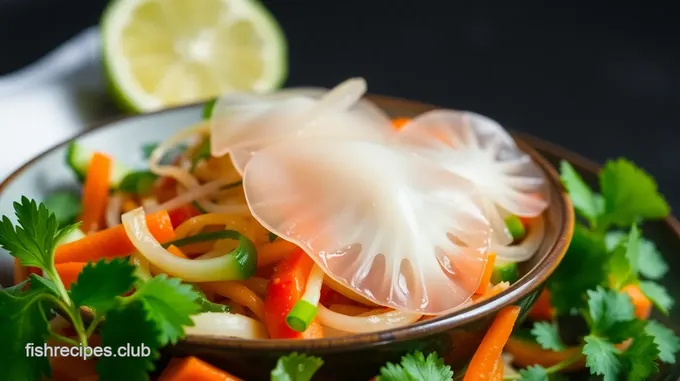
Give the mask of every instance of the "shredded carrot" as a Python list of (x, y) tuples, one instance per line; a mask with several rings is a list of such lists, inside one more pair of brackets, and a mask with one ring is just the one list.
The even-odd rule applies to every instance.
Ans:
[(260, 320), (264, 320), (264, 303), (260, 297), (259, 297), (247, 287), (241, 283), (236, 281), (222, 281), (218, 282), (207, 282), (201, 285), (203, 288), (211, 292), (218, 294), (231, 300), (238, 304), (245, 306), (253, 312)]
[[(55, 263), (78, 262), (96, 261), (102, 258), (111, 258), (128, 256), (136, 250), (126, 233), (123, 225), (118, 225), (113, 227), (91, 234), (79, 240), (58, 246), (55, 253)], [(164, 243), (175, 239), (175, 234), (169, 217), (167, 211), (161, 211), (146, 216), (147, 225), (151, 233), (159, 242)]]
[(14, 259), (13, 278), (14, 284), (18, 284), (27, 279), (29, 274), (28, 275), (28, 270), (26, 267), (22, 266), (18, 258), (15, 257)]
[(411, 121), (411, 119), (409, 118), (397, 118), (392, 120), (392, 123), (395, 129), (399, 130), (404, 127), (407, 123)]
[(109, 184), (112, 164), (112, 160), (109, 156), (99, 152), (95, 152), (92, 157), (89, 167), (87, 171), (83, 187), (82, 204), (82, 214), (80, 218), (82, 222), (81, 229), (86, 233), (90, 233), (99, 230), (101, 222), (104, 216), (108, 199)]
[(502, 356), (500, 356), (495, 360), (492, 375), (490, 379), (490, 381), (503, 381), (504, 373), (504, 364)]
[(533, 306), (529, 311), (528, 316), (531, 320), (536, 321), (547, 321), (551, 320), (554, 315), (556, 311), (552, 306), (550, 300), (550, 294), (548, 290), (544, 289), (539, 296)]
[(489, 289), (486, 294), (473, 296), (473, 302), (478, 303), (482, 301), (490, 298), (506, 290), (510, 287), (510, 283), (508, 282), (500, 282)]
[(631, 285), (626, 286), (621, 290), (628, 294), (634, 307), (634, 313), (637, 318), (641, 320), (647, 320), (651, 314), (652, 306), (651, 302), (644, 294), (641, 290), (638, 285)]
[(83, 268), (87, 263), (85, 262), (71, 262), (67, 263), (60, 263), (55, 265), (55, 268), (64, 285), (66, 289), (70, 289), (71, 284), (75, 282)]
[[(83, 360), (82, 358), (69, 356), (55, 356), (50, 358), (50, 362), (52, 367), (52, 380), (77, 380), (88, 379), (93, 377), (97, 378), (96, 368), (96, 360)], [(59, 349), (59, 347), (55, 347), (55, 349)], [(57, 344), (60, 346), (63, 344)]]
[(479, 381), (492, 379), (494, 368), (494, 364), (501, 355), (503, 348), (509, 339), (520, 311), (520, 306), (509, 306), (500, 310), (483, 338), (472, 359), (464, 376), (463, 381)]
[[(513, 337), (509, 339), (503, 350), (511, 354), (515, 365), (523, 368), (536, 365), (548, 368), (573, 358), (578, 355), (581, 355), (582, 350), (582, 346), (571, 346), (561, 351), (555, 351), (544, 349), (537, 343)], [(585, 369), (585, 359), (582, 355), (570, 365), (562, 369), (562, 372), (573, 372)], [(622, 352), (626, 350), (631, 344), (631, 340), (627, 340), (621, 343), (615, 344), (615, 347)]]
[(133, 200), (129, 198), (128, 198), (126, 199), (125, 199), (122, 205), (122, 209), (123, 213), (126, 213), (135, 209), (139, 207), (139, 205)]
[(189, 258), (183, 253), (181, 249), (180, 249), (174, 245), (170, 245), (167, 249), (167, 251), (176, 256), (180, 258), (187, 259)]
[(489, 289), (490, 282), (493, 272), (495, 264), (496, 258), (496, 253), (491, 252), (487, 255), (487, 259), (483, 274), (482, 275), (480, 283), (474, 294), (482, 295), (486, 294)]
[(242, 381), (242, 379), (236, 377), (216, 367), (193, 356), (180, 359), (174, 359), (158, 378), (158, 381), (193, 381), (197, 380), (206, 381)]
[(299, 247), (288, 241), (282, 239), (278, 239), (273, 242), (264, 245), (258, 249), (257, 258), (257, 264), (258, 268), (267, 266), (278, 262), (285, 258)]

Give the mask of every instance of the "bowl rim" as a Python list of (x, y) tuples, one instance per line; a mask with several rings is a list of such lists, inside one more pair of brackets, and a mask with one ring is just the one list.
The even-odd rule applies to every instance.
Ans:
[[(334, 352), (377, 346), (387, 343), (406, 341), (451, 330), (494, 314), (504, 307), (516, 303), (543, 285), (558, 265), (566, 252), (573, 233), (575, 218), (571, 201), (565, 191), (555, 168), (531, 146), (538, 140), (528, 135), (509, 130), (519, 147), (530, 155), (544, 172), (550, 187), (559, 195), (558, 199), (550, 201), (561, 209), (564, 220), (557, 226), (560, 230), (555, 241), (543, 258), (519, 280), (513, 284), (506, 290), (490, 298), (462, 309), (452, 314), (439, 316), (407, 326), (381, 331), (336, 337), (306, 340), (286, 340), (225, 338), (216, 336), (187, 334), (185, 338), (174, 346), (209, 347), (217, 346), (234, 349), (290, 352), (299, 351)], [(73, 136), (46, 149), (16, 169), (0, 183), (0, 194), (20, 175), (45, 156), (69, 143), (113, 124), (136, 118), (145, 117), (202, 106), (206, 102), (199, 102), (136, 115), (121, 115), (104, 119)], [(408, 110), (412, 113), (420, 113), (441, 107), (421, 102), (383, 95), (370, 94), (366, 97), (382, 108), (403, 109)]]

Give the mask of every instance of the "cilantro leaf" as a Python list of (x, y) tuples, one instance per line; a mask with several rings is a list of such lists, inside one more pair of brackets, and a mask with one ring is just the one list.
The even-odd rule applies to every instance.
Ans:
[(569, 162), (563, 160), (560, 164), (560, 177), (562, 182), (568, 191), (575, 209), (579, 214), (588, 220), (590, 226), (595, 226), (599, 213), (598, 203), (596, 200), (595, 194)]
[(572, 240), (564, 258), (547, 283), (551, 296), (551, 303), (556, 309), (558, 314), (565, 314), (570, 313), (572, 309), (580, 309), (586, 306), (585, 296), (586, 291), (608, 283), (608, 275), (606, 267), (608, 255), (602, 236), (587, 230), (583, 225), (576, 224)]
[(622, 355), (622, 361), (625, 366), (627, 375), (626, 380), (631, 381), (642, 381), (652, 374), (658, 371), (656, 360), (659, 354), (659, 350), (654, 341), (654, 337), (648, 335), (643, 331), (641, 335), (634, 337), (631, 345)]
[(645, 331), (646, 321), (641, 320), (637, 319), (632, 320), (624, 321), (617, 322), (613, 324), (611, 328), (607, 332), (607, 337), (609, 341), (615, 344), (621, 343), (633, 337), (639, 336), (641, 334)]
[(521, 378), (518, 380), (523, 381), (549, 381), (548, 375), (546, 371), (543, 367), (537, 365), (535, 366), (531, 366), (527, 368), (523, 369), (519, 371)]
[(630, 321), (634, 319), (634, 308), (628, 295), (611, 290), (607, 290), (601, 287), (597, 287), (596, 290), (588, 290), (587, 292), (591, 331), (597, 334), (605, 334), (618, 322)]
[(642, 281), (639, 285), (640, 289), (661, 312), (667, 315), (669, 310), (673, 307), (674, 301), (665, 288), (657, 283), (650, 281)]
[(156, 324), (160, 331), (159, 341), (162, 345), (173, 344), (185, 335), (183, 326), (194, 326), (193, 322), (190, 316), (199, 312), (201, 308), (197, 301), (199, 297), (191, 285), (181, 283), (179, 278), (168, 278), (163, 274), (146, 281), (134, 294), (133, 298), (142, 302), (146, 309), (150, 320)]
[(42, 203), (38, 204), (34, 201), (22, 196), (21, 203), (15, 202), (14, 207), (19, 225), (15, 227), (5, 215), (0, 222), (0, 246), (13, 256), (19, 259), (22, 265), (40, 267), (43, 271), (53, 268), (54, 249), (60, 238), (67, 234), (77, 226), (71, 225), (60, 228), (56, 218)]
[(314, 375), (323, 364), (323, 360), (317, 357), (309, 356), (304, 354), (293, 353), (279, 358), (276, 366), (271, 372), (271, 381), (310, 381)]
[(380, 376), (377, 377), (377, 381), (448, 381), (453, 380), (453, 372), (449, 366), (445, 365), (443, 360), (434, 352), (425, 357), (423, 353), (418, 351), (402, 356), (400, 364), (388, 363), (380, 369)]
[(669, 207), (665, 200), (659, 193), (655, 182), (652, 177), (643, 170), (625, 159), (620, 159), (608, 162), (600, 174), (600, 188), (605, 200), (605, 214), (604, 219), (605, 225), (614, 224), (618, 226), (629, 226), (641, 218), (646, 219), (653, 219), (665, 217), (669, 212)]
[(560, 351), (565, 349), (566, 347), (563, 343), (559, 335), (558, 328), (555, 323), (543, 322), (536, 322), (533, 327), (531, 331), (532, 335), (536, 338), (536, 342), (540, 344), (542, 348), (547, 349), (554, 351)]
[(81, 197), (78, 193), (71, 191), (59, 191), (51, 194), (45, 198), (44, 203), (48, 210), (49, 210), (55, 214), (58, 224), (61, 226), (75, 222), (78, 215), (81, 213), (82, 205)]
[(52, 295), (57, 296), (59, 295), (57, 288), (53, 281), (37, 275), (35, 274), (30, 274), (29, 278), (30, 284), (32, 290), (38, 290), (40, 289), (52, 294)]
[(3, 288), (0, 288), (0, 293), (5, 293), (12, 296), (22, 293), (26, 285), (27, 285), (29, 281), (30, 280), (26, 279), (25, 280), (12, 286)]
[[(662, 255), (658, 250), (653, 242), (641, 237), (640, 236), (638, 249), (639, 255), (637, 266), (640, 274), (645, 277), (651, 279), (656, 280), (660, 279), (668, 272), (669, 268)], [(614, 231), (606, 234), (605, 239), (609, 251), (612, 251), (628, 236), (622, 232)]]
[(673, 331), (667, 328), (658, 322), (653, 320), (647, 322), (645, 330), (647, 334), (653, 337), (654, 342), (657, 346), (659, 350), (659, 359), (665, 363), (674, 364), (676, 361), (675, 355), (680, 349), (680, 340)]
[[(117, 381), (121, 380), (132, 381), (145, 381), (149, 380), (147, 372), (154, 371), (154, 361), (159, 357), (158, 350), (162, 345), (158, 340), (160, 333), (156, 324), (149, 319), (143, 305), (140, 301), (133, 300), (120, 307), (109, 310), (101, 330), (101, 338), (102, 346), (111, 348), (112, 352), (111, 356), (102, 356), (98, 361), (96, 368), (101, 381)], [(146, 357), (142, 352), (140, 356), (121, 356), (118, 352), (119, 348), (129, 345), (136, 353), (142, 345), (150, 350)]]
[(583, 348), (583, 353), (586, 357), (586, 365), (590, 370), (591, 374), (602, 375), (605, 381), (613, 381), (617, 380), (617, 376), (622, 368), (621, 361), (617, 358), (618, 350), (608, 341), (592, 335), (588, 335), (584, 339), (586, 343)]
[(612, 280), (615, 289), (620, 289), (624, 286), (638, 282), (637, 271), (637, 265), (639, 261), (639, 241), (640, 235), (636, 225), (633, 225), (628, 235), (627, 240), (620, 242), (613, 252), (609, 262), (610, 279)]
[(12, 294), (4, 290), (0, 291), (0, 337), (2, 337), (2, 345), (0, 345), (0, 358), (4, 364), (2, 368), (3, 378), (10, 380), (24, 380), (29, 381), (40, 380), (44, 377), (51, 378), (51, 369), (48, 357), (44, 356), (30, 356), (27, 352), (28, 343), (32, 343), (35, 347), (44, 345), (49, 335), (49, 324), (44, 311), (44, 303), (56, 300), (52, 295), (42, 289)]
[(85, 306), (92, 307), (98, 315), (102, 315), (116, 303), (116, 297), (121, 295), (132, 289), (135, 279), (134, 273), (136, 268), (125, 259), (118, 258), (110, 261), (103, 259), (95, 263), (90, 262), (84, 268), (71, 288), (71, 297), (74, 303), (78, 306)]

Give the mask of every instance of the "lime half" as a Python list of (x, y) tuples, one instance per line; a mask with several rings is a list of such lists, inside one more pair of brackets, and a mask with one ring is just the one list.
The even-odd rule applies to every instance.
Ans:
[(109, 5), (103, 16), (101, 25), (104, 50), (104, 61), (109, 81), (117, 101), (129, 111), (144, 112), (208, 99), (231, 91), (244, 91), (264, 93), (282, 86), (287, 74), (287, 47), (284, 35), (275, 18), (256, 0), (116, 0)]

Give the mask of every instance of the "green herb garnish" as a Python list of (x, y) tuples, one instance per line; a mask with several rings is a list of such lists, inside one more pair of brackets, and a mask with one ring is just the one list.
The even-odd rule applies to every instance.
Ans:
[(80, 195), (76, 192), (70, 191), (58, 191), (51, 194), (46, 197), (44, 203), (48, 210), (52, 211), (55, 215), (58, 225), (63, 226), (73, 223), (80, 214), (82, 209), (82, 203)]
[[(91, 335), (100, 327), (102, 345), (111, 347), (114, 351), (127, 345), (144, 345), (148, 350), (148, 355), (143, 357), (121, 356), (102, 357), (96, 366), (102, 381), (127, 379), (146, 380), (161, 347), (176, 342), (185, 335), (183, 327), (193, 325), (190, 316), (200, 311), (199, 296), (190, 285), (181, 284), (179, 279), (157, 276), (145, 282), (139, 282), (135, 275), (135, 267), (124, 259), (104, 260), (86, 265), (68, 292), (54, 266), (54, 252), (58, 241), (75, 229), (77, 225), (59, 227), (56, 217), (45, 206), (23, 197), (20, 203), (13, 203), (18, 222), (15, 227), (5, 215), (0, 223), (0, 245), (25, 266), (39, 267), (49, 279), (34, 275), (26, 282), (31, 288), (25, 292), (21, 286), (0, 290), (0, 337), (6, 340), (0, 348), (0, 357), (4, 361), (3, 376), (10, 380), (23, 380), (32, 381), (51, 376), (51, 369), (47, 357), (27, 356), (25, 347), (28, 342), (40, 347), (50, 339), (71, 345), (87, 347)], [(65, 315), (72, 323), (77, 335), (76, 341), (51, 330), (48, 322), (51, 308)], [(94, 311), (94, 318), (88, 325), (83, 321), (79, 307), (87, 307)], [(128, 294), (136, 283), (138, 287), (133, 294)], [(105, 320), (106, 324), (99, 326)]]
[[(507, 379), (546, 380), (584, 356), (591, 374), (603, 376), (605, 380), (643, 380), (657, 371), (657, 362), (675, 362), (675, 354), (680, 348), (680, 341), (671, 330), (654, 321), (645, 321), (635, 316), (635, 309), (625, 288), (636, 287), (663, 313), (667, 313), (674, 303), (664, 288), (652, 280), (658, 280), (668, 271), (668, 267), (652, 242), (643, 239), (639, 224), (647, 220), (663, 218), (669, 214), (669, 208), (650, 175), (623, 158), (607, 163), (599, 175), (601, 194), (594, 192), (568, 162), (563, 161), (560, 166), (561, 178), (569, 193), (580, 222), (576, 224), (572, 241), (565, 257), (547, 283), (553, 305), (560, 316), (571, 315), (581, 316), (588, 326), (588, 333), (580, 338), (583, 352), (549, 368), (534, 366), (520, 371), (520, 377)], [(557, 351), (565, 350), (556, 322), (537, 322), (531, 331), (536, 341), (543, 349)], [(628, 231), (610, 231), (614, 228), (628, 228)], [(629, 347), (621, 345), (630, 339)]]
[(126, 175), (122, 180), (119, 187), (121, 191), (143, 196), (151, 193), (155, 182), (158, 176), (149, 171), (135, 171)]
[(453, 380), (453, 372), (449, 366), (445, 365), (443, 360), (434, 352), (425, 357), (423, 353), (419, 351), (415, 351), (402, 357), (399, 364), (388, 363), (380, 369), (380, 374), (377, 378), (377, 381), (448, 381)]
[(317, 357), (304, 355), (304, 354), (292, 353), (278, 359), (276, 367), (271, 372), (271, 381), (310, 381), (314, 375), (323, 364), (323, 360)]

